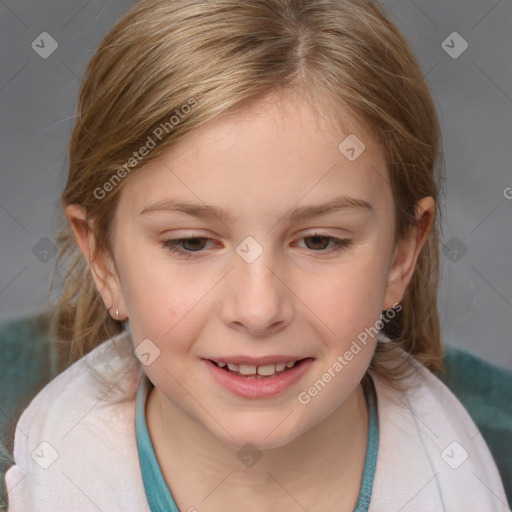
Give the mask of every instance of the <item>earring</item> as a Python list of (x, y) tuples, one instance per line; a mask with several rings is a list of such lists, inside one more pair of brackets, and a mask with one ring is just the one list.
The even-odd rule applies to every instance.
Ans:
[(117, 307), (116, 309), (116, 316), (118, 320), (119, 318), (119, 311)]

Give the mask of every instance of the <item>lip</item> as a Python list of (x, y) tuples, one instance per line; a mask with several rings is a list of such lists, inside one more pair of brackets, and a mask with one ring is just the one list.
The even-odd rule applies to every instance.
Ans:
[(292, 355), (288, 356), (284, 355), (270, 355), (258, 357), (253, 357), (241, 355), (236, 356), (216, 357), (203, 358), (213, 361), (237, 364), (242, 364), (260, 366), (269, 364), (284, 363), (308, 358), (305, 356)]
[[(240, 397), (253, 399), (273, 397), (288, 389), (298, 382), (312, 364), (314, 360), (313, 358), (305, 358), (299, 364), (290, 369), (284, 371), (279, 375), (261, 379), (235, 375), (219, 367), (210, 360), (205, 359), (204, 362), (214, 379), (223, 387), (232, 393)], [(227, 359), (241, 361), (233, 356)], [(297, 360), (292, 358), (286, 361)], [(252, 358), (251, 361), (259, 360)], [(275, 357), (271, 361), (276, 361)], [(286, 362), (283, 360), (279, 362)]]

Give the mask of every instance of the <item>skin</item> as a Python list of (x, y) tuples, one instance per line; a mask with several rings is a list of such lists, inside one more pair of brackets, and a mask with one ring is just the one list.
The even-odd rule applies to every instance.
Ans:
[[(368, 410), (360, 381), (370, 363), (377, 339), (369, 337), (367, 344), (307, 406), (298, 402), (297, 394), (308, 389), (350, 346), (359, 333), (374, 325), (382, 311), (399, 303), (412, 276), (417, 257), (431, 229), (436, 207), (432, 197), (423, 198), (417, 205), (418, 228), (393, 247), (394, 221), (393, 199), (381, 150), (367, 131), (361, 129), (356, 133), (367, 149), (352, 163), (337, 148), (350, 131), (337, 128), (299, 95), (290, 93), (212, 120), (126, 182), (114, 219), (113, 256), (103, 251), (89, 266), (106, 307), (119, 310), (121, 320), (128, 317), (135, 346), (148, 337), (162, 352), (144, 371), (155, 386), (145, 404), (148, 427), (162, 471), (180, 509), (206, 511), (243, 510), (270, 510), (282, 506), (289, 510), (352, 510), (357, 500), (366, 455)], [(212, 379), (201, 358), (230, 354), (293, 354), (315, 358), (311, 367), (298, 383), (272, 399), (244, 399), (231, 394)], [(225, 223), (215, 216), (203, 219), (167, 210), (139, 214), (146, 206), (171, 197), (223, 207), (233, 214), (235, 222)], [(341, 194), (368, 201), (374, 210), (348, 209), (295, 221), (282, 221), (284, 215), (294, 207), (319, 204)], [(95, 241), (85, 223), (84, 210), (73, 204), (65, 210), (87, 262)], [(249, 264), (235, 250), (248, 235), (256, 239), (264, 252)], [(239, 448), (251, 441), (263, 456), (252, 468), (246, 468), (236, 456)], [(160, 245), (165, 239), (206, 236), (212, 240), (184, 242), (179, 246), (193, 256), (187, 259)], [(316, 229), (322, 235), (352, 240), (350, 245), (336, 252), (330, 239), (311, 239)]]

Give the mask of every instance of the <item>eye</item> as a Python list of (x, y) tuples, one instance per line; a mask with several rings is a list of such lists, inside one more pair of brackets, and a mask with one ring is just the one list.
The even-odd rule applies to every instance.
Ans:
[[(168, 239), (161, 242), (161, 245), (166, 248), (169, 252), (178, 254), (179, 257), (188, 258), (194, 257), (194, 253), (202, 253), (208, 240), (213, 240), (207, 237), (189, 237), (187, 238)], [(311, 240), (305, 244), (306, 248), (318, 253), (327, 253), (340, 251), (348, 247), (353, 242), (348, 239), (343, 239), (319, 233), (315, 233), (298, 240)]]
[[(188, 258), (192, 257), (194, 253), (199, 253), (204, 247), (204, 241), (212, 240), (206, 237), (191, 237), (187, 238), (169, 239), (162, 242), (162, 246), (166, 248), (173, 253), (179, 253), (179, 255)], [(182, 244), (187, 245), (193, 247), (190, 249), (181, 249)]]
[[(311, 249), (315, 252), (327, 252), (340, 251), (344, 249), (350, 245), (352, 241), (348, 239), (342, 239), (328, 235), (326, 235), (319, 233), (313, 233), (313, 234), (302, 238), (301, 240), (310, 240), (311, 242), (305, 244), (307, 248)], [(328, 248), (330, 241), (333, 245), (329, 248)]]

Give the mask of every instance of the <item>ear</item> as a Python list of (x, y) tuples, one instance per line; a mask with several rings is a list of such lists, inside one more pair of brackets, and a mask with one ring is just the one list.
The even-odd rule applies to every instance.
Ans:
[(411, 228), (410, 232), (407, 237), (399, 241), (394, 249), (388, 273), (388, 280), (384, 296), (383, 305), (383, 310), (391, 308), (401, 301), (407, 287), (413, 275), (419, 253), (424, 245), (433, 226), (435, 218), (435, 200), (431, 197), (424, 197), (416, 204), (416, 213), (417, 225)]
[[(97, 288), (107, 309), (112, 317), (116, 320), (122, 321), (127, 318), (124, 298), (120, 284), (120, 280), (113, 259), (107, 250), (103, 248), (99, 248), (95, 260), (90, 260), (93, 256), (96, 242), (92, 228), (94, 225), (94, 219), (87, 220), (85, 208), (77, 204), (71, 204), (66, 207), (65, 212), (77, 242), (90, 270)], [(119, 317), (116, 316), (115, 310), (119, 308)]]

